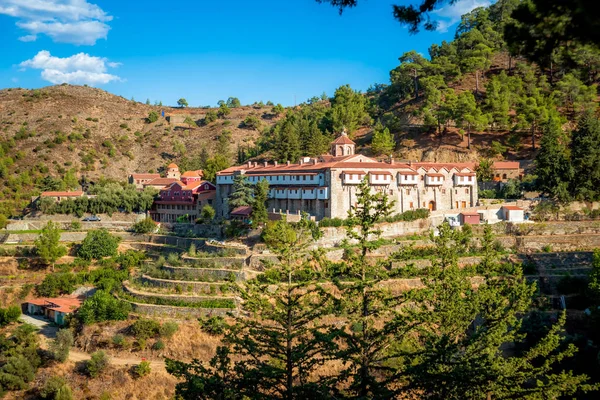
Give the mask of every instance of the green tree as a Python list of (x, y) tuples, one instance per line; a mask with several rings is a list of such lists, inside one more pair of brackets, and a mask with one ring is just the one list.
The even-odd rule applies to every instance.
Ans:
[(67, 171), (63, 178), (64, 186), (68, 189), (76, 189), (79, 187), (79, 183), (77, 178), (75, 174), (76, 170), (72, 168), (68, 170)]
[(378, 121), (373, 130), (373, 135), (371, 145), (372, 150), (375, 155), (391, 155), (395, 148), (395, 142), (393, 134), (392, 135), (387, 127), (384, 128), (380, 121)]
[(468, 148), (471, 148), (471, 132), (474, 130), (480, 130), (484, 129), (488, 122), (486, 117), (478, 106), (474, 96), (471, 92), (463, 92), (458, 95), (455, 117), (455, 121), (458, 127), (466, 129), (468, 141)]
[[(330, 309), (332, 299), (317, 282), (319, 271), (310, 263), (304, 260), (307, 246), (312, 240), (312, 233), (306, 226), (299, 224), (288, 224), (285, 220), (269, 223), (262, 235), (268, 247), (278, 255), (281, 261), (262, 276), (249, 281), (237, 289), (244, 300), (244, 308), (251, 316), (235, 318), (235, 324), (228, 328), (225, 337), (226, 347), (220, 348), (209, 366), (203, 366), (198, 361), (188, 364), (177, 361), (167, 360), (167, 370), (185, 381), (177, 386), (177, 394), (185, 398), (215, 399), (252, 398), (291, 399), (326, 398), (331, 379), (321, 376), (317, 382), (311, 378), (333, 347), (334, 333), (321, 323), (321, 319)], [(232, 366), (230, 354), (234, 355), (236, 360)]]
[(227, 107), (232, 108), (236, 108), (241, 107), (241, 103), (239, 99), (236, 97), (229, 97), (226, 103)]
[(74, 339), (71, 330), (67, 329), (60, 329), (57, 333), (56, 338), (51, 342), (50, 346), (50, 350), (54, 359), (60, 362), (65, 362), (68, 358), (70, 350), (74, 343)]
[(269, 183), (266, 179), (262, 179), (254, 186), (254, 194), (252, 216), (252, 223), (255, 228), (268, 221), (268, 213), (266, 204), (269, 196)]
[(246, 176), (242, 174), (235, 176), (233, 180), (232, 192), (231, 193), (228, 200), (228, 203), (230, 211), (238, 207), (247, 206), (252, 206), (254, 202), (254, 189), (252, 184), (248, 180)]
[(272, 113), (278, 116), (284, 113), (285, 110), (283, 106), (279, 103), (277, 105), (272, 108)]
[(96, 259), (100, 259), (106, 257), (116, 256), (119, 242), (120, 242), (120, 238), (116, 236), (111, 235), (109, 231), (105, 229), (89, 230), (77, 252), (77, 255), (82, 258), (87, 260)]
[(40, 394), (41, 398), (45, 399), (54, 400), (72, 400), (72, 393), (70, 388), (64, 378), (57, 376), (53, 376), (48, 379), (40, 390)]
[(0, 308), (0, 327), (3, 327), (11, 323), (18, 321), (21, 315), (21, 309), (17, 306), (10, 306), (6, 308)]
[(53, 271), (55, 262), (60, 258), (66, 255), (67, 251), (66, 247), (60, 244), (60, 230), (58, 224), (51, 221), (49, 221), (42, 230), (35, 242), (36, 252), (46, 264), (51, 264)]
[(244, 127), (254, 129), (260, 129), (261, 125), (261, 121), (259, 117), (258, 116), (254, 114), (250, 114), (244, 119), (243, 123)]
[(589, 110), (581, 119), (578, 125), (578, 129), (572, 132), (570, 146), (571, 154), (570, 161), (573, 169), (573, 173), (570, 182), (570, 191), (576, 199), (597, 201), (600, 197), (600, 121), (594, 113)]
[(493, 161), (489, 159), (482, 159), (476, 169), (477, 176), (478, 180), (484, 182), (488, 182), (492, 180), (494, 176), (493, 167)]
[(494, 50), (490, 47), (490, 43), (486, 40), (481, 32), (477, 28), (473, 28), (457, 38), (457, 46), (459, 54), (461, 54), (461, 65), (464, 72), (475, 72), (476, 82), (476, 93), (479, 94), (479, 88), (480, 74), (488, 69), (491, 65), (491, 57)]
[(103, 290), (97, 290), (92, 296), (86, 299), (78, 311), (77, 317), (83, 324), (87, 325), (104, 321), (111, 321), (126, 320), (131, 310), (131, 305), (128, 303), (120, 300)]
[(205, 115), (203, 122), (205, 125), (209, 124), (217, 120), (218, 118), (218, 116), (216, 112), (212, 110), (209, 110)]
[(331, 116), (334, 132), (340, 132), (345, 130), (351, 135), (360, 125), (367, 125), (371, 123), (371, 119), (366, 110), (367, 102), (366, 97), (359, 92), (355, 92), (349, 85), (344, 85), (336, 89), (332, 102)]
[(188, 106), (188, 103), (186, 99), (184, 98), (180, 98), (177, 102), (178, 106), (181, 106), (179, 107), (183, 108)]
[(137, 233), (138, 234), (144, 234), (151, 233), (155, 231), (157, 227), (157, 225), (152, 219), (147, 217), (133, 224), (132, 228), (133, 232)]
[(212, 157), (207, 160), (206, 165), (203, 170), (204, 174), (204, 179), (205, 179), (211, 182), (216, 182), (216, 173), (227, 168), (231, 166), (230, 160), (224, 155), (220, 154), (216, 154), (216, 155)]
[(90, 377), (95, 378), (99, 376), (108, 367), (110, 363), (108, 355), (104, 351), (100, 351), (94, 352), (91, 356), (90, 360), (87, 361), (86, 366), (86, 370)]
[(217, 111), (217, 116), (220, 118), (224, 118), (231, 113), (231, 109), (225, 104), (221, 104), (218, 110)]
[(339, 291), (342, 304), (338, 311), (347, 319), (349, 328), (341, 332), (341, 350), (336, 356), (343, 361), (345, 366), (340, 376), (349, 378), (347, 396), (364, 399), (371, 398), (393, 398), (393, 393), (382, 383), (390, 377), (390, 369), (387, 363), (390, 359), (388, 349), (395, 344), (401, 328), (393, 322), (398, 308), (403, 300), (399, 297), (393, 296), (380, 285), (388, 276), (385, 267), (377, 262), (374, 266), (367, 258), (369, 253), (380, 246), (381, 242), (377, 240), (381, 233), (376, 224), (389, 216), (393, 205), (384, 192), (372, 193), (366, 178), (358, 187), (356, 205), (352, 206), (348, 213), (347, 226), (347, 239), (357, 241), (357, 248), (348, 247), (340, 276), (335, 281)]
[(207, 223), (211, 221), (215, 218), (216, 214), (216, 213), (215, 209), (211, 206), (210, 205), (206, 205), (202, 208), (201, 212), (201, 216), (200, 217), (204, 223)]
[(543, 125), (543, 134), (540, 149), (535, 159), (536, 187), (544, 193), (549, 195), (562, 201), (567, 201), (570, 197), (568, 187), (573, 175), (572, 167), (567, 154), (567, 149), (564, 143), (564, 137), (561, 125), (561, 120), (557, 117), (552, 117)]
[(596, 97), (597, 89), (596, 85), (587, 86), (571, 73), (570, 73), (563, 76), (556, 86), (556, 96), (562, 101), (562, 105), (566, 107), (571, 113), (580, 113), (596, 108)]

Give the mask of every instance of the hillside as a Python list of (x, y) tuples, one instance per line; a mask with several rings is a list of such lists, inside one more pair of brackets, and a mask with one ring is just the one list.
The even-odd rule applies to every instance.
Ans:
[[(204, 148), (207, 155), (214, 155), (219, 136), (226, 134), (230, 161), (234, 163), (237, 145), (252, 144), (259, 134), (259, 129), (273, 124), (271, 107), (256, 108), (252, 107), (231, 108), (231, 114), (205, 125), (203, 119), (209, 109), (191, 108), (180, 109), (169, 107), (152, 106), (128, 100), (99, 89), (81, 86), (61, 85), (46, 87), (38, 90), (10, 89), (0, 90), (0, 122), (1, 142), (0, 181), (2, 185), (3, 214), (11, 214), (9, 209), (23, 207), (31, 195), (39, 192), (44, 177), (62, 178), (69, 170), (78, 180), (82, 175), (91, 180), (103, 177), (124, 181), (130, 172), (161, 171), (171, 160), (180, 161), (184, 157), (191, 159), (198, 156)], [(244, 128), (242, 123), (249, 114), (257, 114), (261, 125), (258, 129)], [(160, 117), (153, 123), (148, 123), (146, 119), (151, 111), (157, 112)], [(197, 123), (196, 128), (182, 122), (188, 115)], [(163, 109), (165, 117), (161, 116)]]

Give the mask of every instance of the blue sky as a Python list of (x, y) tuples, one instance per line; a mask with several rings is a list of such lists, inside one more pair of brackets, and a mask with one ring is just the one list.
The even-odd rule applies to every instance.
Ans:
[(406, 0), (363, 0), (356, 8), (347, 10), (340, 17), (333, 7), (310, 0), (155, 1), (75, 0), (0, 0), (0, 88), (14, 87), (35, 88), (63, 82), (95, 86), (125, 97), (174, 104), (178, 98), (185, 97), (192, 106), (215, 105), (219, 99), (236, 96), (245, 104), (260, 100), (292, 105), (324, 91), (331, 95), (338, 86), (349, 83), (354, 89), (365, 90), (373, 83), (386, 83), (401, 54), (414, 48), (425, 55), (430, 44), (450, 39), (461, 14), (477, 6), (489, 4), (489, 0), (460, 0), (455, 6), (445, 6), (436, 12), (441, 30), (411, 35), (391, 17), (391, 5), (411, 2)]

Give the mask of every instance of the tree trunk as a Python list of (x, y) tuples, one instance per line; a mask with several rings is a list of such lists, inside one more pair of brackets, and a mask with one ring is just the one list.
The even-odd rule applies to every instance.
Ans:
[(471, 149), (471, 135), (470, 128), (467, 133), (468, 141), (468, 149)]
[(476, 93), (479, 97), (479, 70), (476, 70)]
[(535, 152), (535, 123), (536, 122), (532, 123), (531, 131), (532, 143), (532, 147)]
[(418, 87), (417, 70), (415, 69), (413, 69), (414, 77), (415, 95), (415, 99), (418, 99)]

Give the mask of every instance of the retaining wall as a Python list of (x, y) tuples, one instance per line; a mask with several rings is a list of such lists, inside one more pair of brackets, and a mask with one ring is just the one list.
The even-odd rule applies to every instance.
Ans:
[(235, 309), (222, 309), (200, 308), (191, 308), (171, 306), (156, 305), (137, 303), (128, 301), (131, 305), (134, 312), (154, 317), (166, 317), (176, 319), (180, 319), (197, 318), (207, 316), (226, 316), (230, 314), (235, 315), (239, 315), (239, 310)]
[[(399, 261), (394, 261), (390, 264), (392, 268), (399, 268), (404, 267), (408, 265), (412, 265), (417, 268), (423, 268), (430, 267), (432, 264), (430, 259), (413, 259), (415, 260)], [(458, 259), (458, 265), (462, 267), (464, 266), (475, 265), (480, 262), (482, 257), (476, 256), (470, 257), (462, 257)]]
[(241, 281), (253, 278), (258, 274), (254, 271), (242, 270), (219, 269), (209, 268), (198, 268), (184, 267), (162, 266), (161, 268), (166, 271), (173, 273), (179, 272), (184, 273), (188, 276), (196, 278), (212, 278), (216, 281), (224, 281), (232, 274), (235, 276), (237, 281)]
[(168, 300), (181, 301), (185, 301), (191, 303), (199, 303), (203, 301), (216, 300), (229, 300), (233, 301), (237, 305), (239, 305), (239, 299), (235, 297), (231, 296), (191, 296), (179, 295), (163, 294), (144, 292), (138, 291), (127, 286), (128, 282), (126, 280), (123, 284), (123, 290), (133, 296), (140, 299), (145, 298), (149, 298), (154, 297), (163, 299)]
[(183, 256), (182, 259), (186, 264), (212, 265), (216, 267), (226, 267), (230, 266), (234, 268), (231, 269), (241, 269), (246, 263), (246, 257), (195, 257)]
[(233, 254), (242, 255), (247, 255), (248, 251), (248, 248), (244, 246), (223, 246), (215, 244), (206, 243), (201, 250), (207, 252), (213, 253), (217, 253), (223, 251), (227, 251)]
[(221, 286), (227, 283), (218, 283), (190, 281), (169, 280), (150, 277), (151, 276), (143, 275), (139, 278), (141, 282), (146, 283), (151, 286), (175, 289), (179, 287), (185, 292), (189, 291), (190, 288), (193, 293), (211, 294), (211, 290), (221, 293)]

